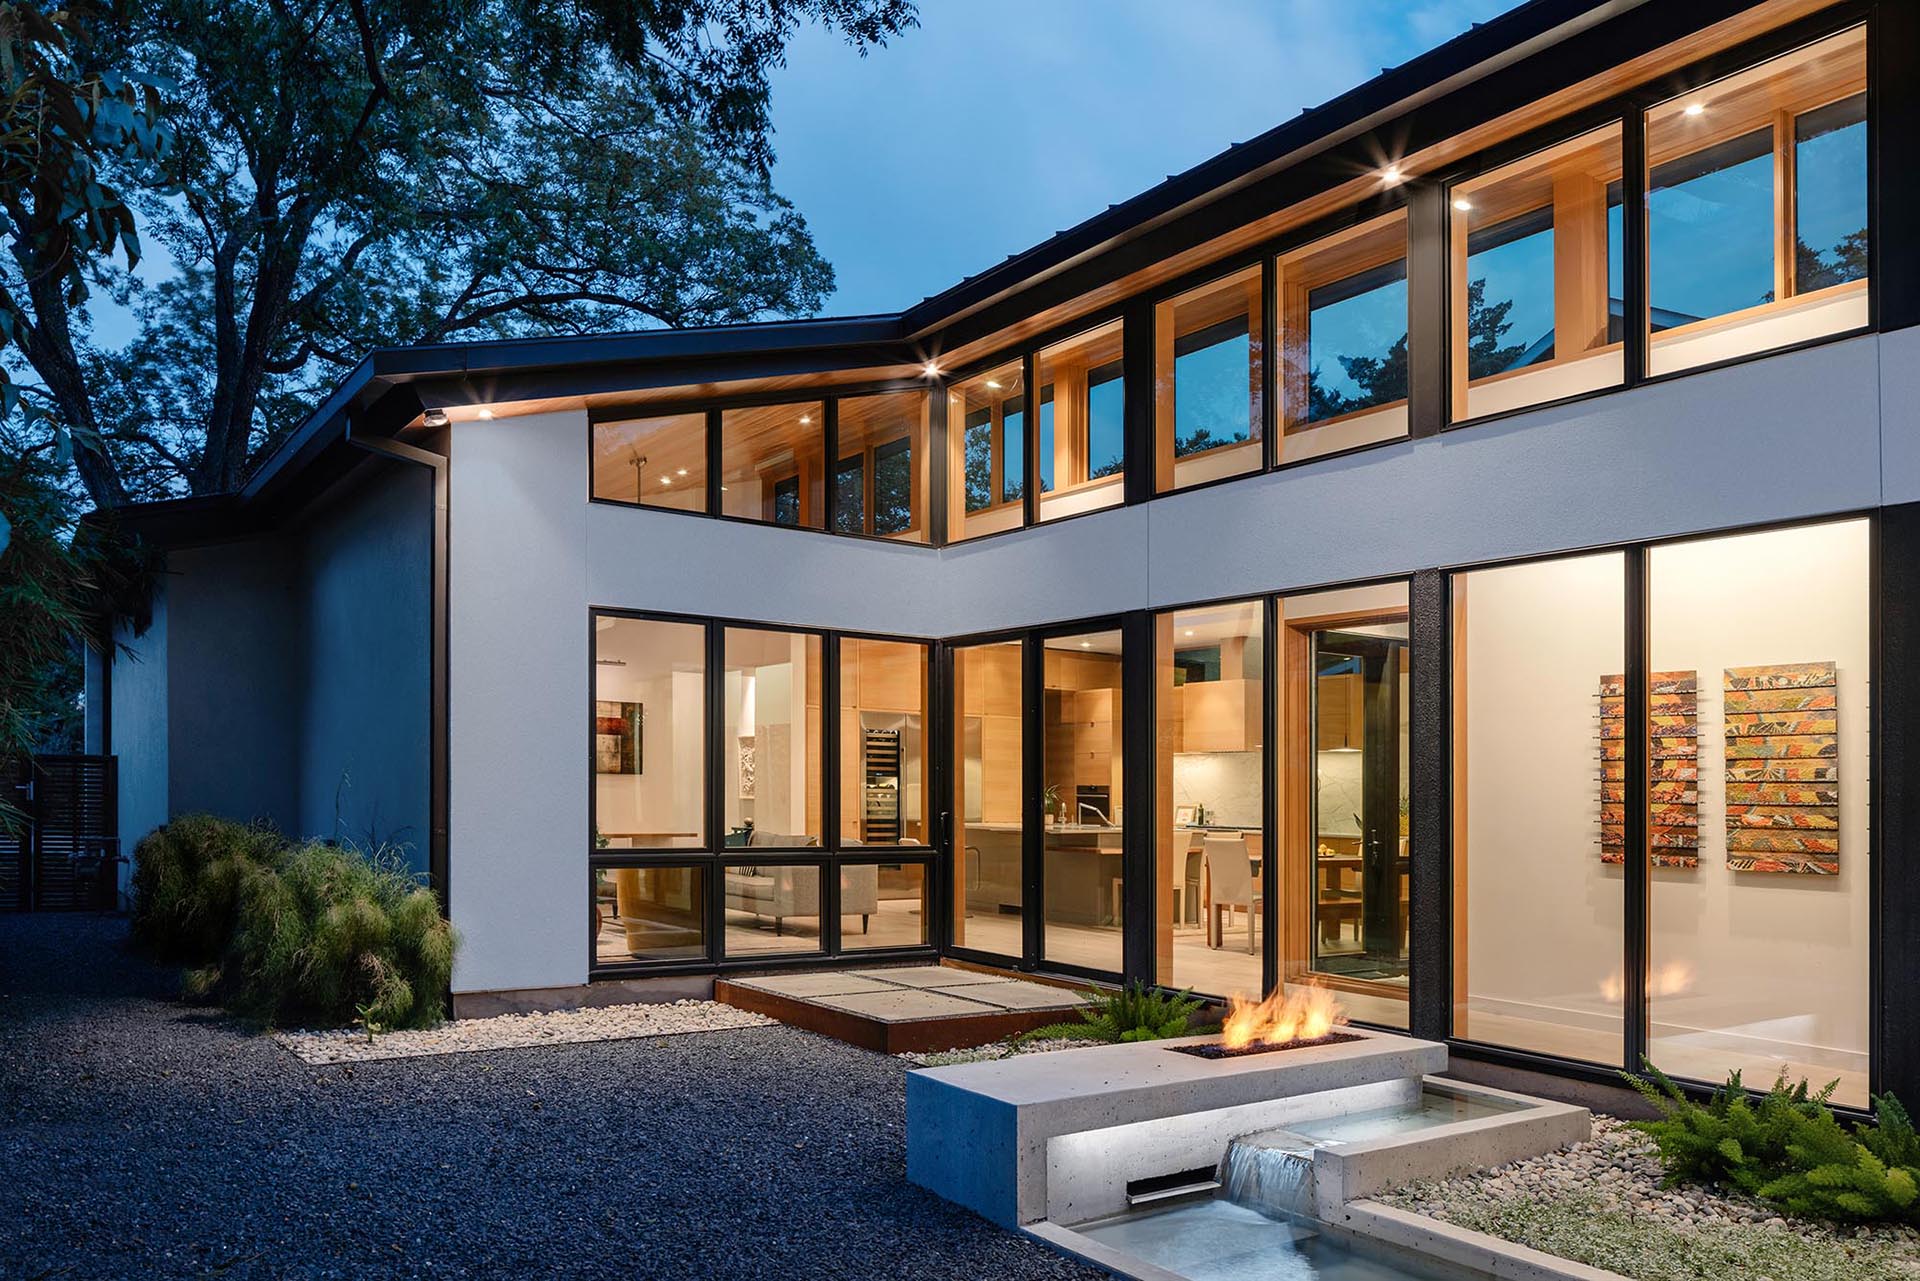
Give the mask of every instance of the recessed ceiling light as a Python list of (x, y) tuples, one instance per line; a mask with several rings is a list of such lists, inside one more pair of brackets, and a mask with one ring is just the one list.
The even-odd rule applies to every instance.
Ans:
[(422, 422), (426, 427), (435, 429), (447, 426), (450, 418), (444, 409), (433, 408), (425, 410), (422, 416)]
[(985, 383), (986, 387), (993, 390), (997, 390), (1001, 389), (1001, 384), (997, 381), (990, 379)]
[(938, 376), (940, 372), (936, 362), (929, 361), (924, 367), (924, 376), (931, 378)]
[(1706, 108), (1703, 103), (1695, 102), (1687, 105), (1684, 110), (1684, 114), (1689, 117), (1697, 117), (1705, 113)]
[(808, 425), (812, 422), (810, 414), (803, 414), (799, 420), (802, 425)]
[(1194, 629), (1188, 627), (1183, 634), (1187, 637), (1192, 637), (1196, 634)]
[(477, 410), (477, 418), (484, 420), (490, 420), (494, 418), (494, 413), (490, 408), (482, 407)]
[(1404, 179), (1404, 174), (1398, 165), (1390, 165), (1381, 171), (1381, 179), (1383, 183), (1390, 186), (1400, 184)]
[(1091, 649), (1091, 642), (1083, 640), (1079, 644), (1081, 649)]
[(1470, 201), (1460, 197), (1452, 202), (1453, 208), (1463, 212), (1470, 211), (1473, 207)]
[(672, 478), (663, 475), (660, 479), (662, 485), (670, 485), (672, 482)]

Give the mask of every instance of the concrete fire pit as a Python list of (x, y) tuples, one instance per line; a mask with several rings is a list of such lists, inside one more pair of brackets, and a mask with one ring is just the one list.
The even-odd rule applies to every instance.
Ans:
[(1436, 1043), (1358, 1029), (1345, 1029), (1354, 1039), (1214, 1060), (1174, 1051), (1179, 1045), (1208, 1043), (1212, 1038), (1115, 1045), (914, 1071), (907, 1078), (908, 1174), (911, 1180), (1002, 1225), (1016, 1227), (1046, 1218), (1068, 1223), (1099, 1212), (1133, 1179), (1164, 1175), (1190, 1152), (1207, 1151), (1210, 1166), (1234, 1136), (1281, 1126), (1308, 1112), (1320, 1116), (1389, 1105), (1404, 1096), (1406, 1083), (1446, 1069), (1447, 1049)]

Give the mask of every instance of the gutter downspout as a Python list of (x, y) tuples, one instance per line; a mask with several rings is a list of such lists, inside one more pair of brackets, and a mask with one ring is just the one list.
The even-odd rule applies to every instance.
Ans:
[(449, 460), (444, 454), (389, 439), (357, 434), (353, 418), (350, 414), (344, 439), (354, 447), (403, 463), (428, 467), (433, 475), (433, 525), (430, 580), (431, 620), (430, 629), (429, 796), (428, 880), (440, 902), (442, 912), (451, 920), (449, 889), (449, 775), (448, 626), (449, 576), (448, 567), (450, 503)]

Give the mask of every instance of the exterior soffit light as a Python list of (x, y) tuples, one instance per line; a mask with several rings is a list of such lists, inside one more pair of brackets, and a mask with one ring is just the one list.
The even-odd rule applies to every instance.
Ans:
[(444, 409), (427, 409), (422, 416), (422, 421), (425, 426), (431, 428), (439, 428), (447, 426), (450, 418)]
[(1452, 204), (1453, 208), (1459, 211), (1464, 212), (1470, 211), (1473, 207), (1471, 202), (1463, 198), (1453, 200)]
[(476, 417), (481, 420), (492, 420), (495, 416), (493, 411), (487, 407), (480, 407), (476, 413)]
[(1699, 102), (1695, 102), (1687, 105), (1684, 110), (1684, 114), (1689, 117), (1697, 117), (1704, 114), (1706, 110), (1705, 104)]
[(1381, 171), (1381, 181), (1388, 186), (1397, 185), (1404, 181), (1404, 175), (1399, 165), (1390, 165)]
[(936, 362), (928, 361), (924, 367), (923, 372), (924, 376), (931, 378), (937, 377), (940, 371)]

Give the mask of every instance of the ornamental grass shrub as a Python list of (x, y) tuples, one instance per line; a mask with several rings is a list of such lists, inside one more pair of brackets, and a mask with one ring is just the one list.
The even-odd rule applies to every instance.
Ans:
[(290, 843), (270, 829), (193, 816), (175, 820), (140, 844), (135, 879), (135, 934), (160, 956), (187, 966), (184, 989), (189, 998), (216, 1001), (244, 1017), (266, 1024), (343, 1025), (359, 1022), (374, 1030), (433, 1026), (442, 1019), (456, 941), (435, 899), (393, 850), (363, 851), (316, 842)]
[(1920, 1223), (1920, 1137), (1905, 1109), (1891, 1093), (1872, 1098), (1874, 1120), (1856, 1125), (1841, 1120), (1827, 1104), (1837, 1082), (1813, 1092), (1805, 1080), (1791, 1087), (1782, 1075), (1765, 1095), (1753, 1099), (1736, 1071), (1703, 1105), (1690, 1099), (1668, 1077), (1648, 1063), (1645, 1077), (1628, 1076), (1630, 1083), (1662, 1112), (1659, 1118), (1633, 1124), (1653, 1139), (1669, 1185), (1686, 1182), (1713, 1184), (1766, 1201), (1792, 1216), (1848, 1221)]

